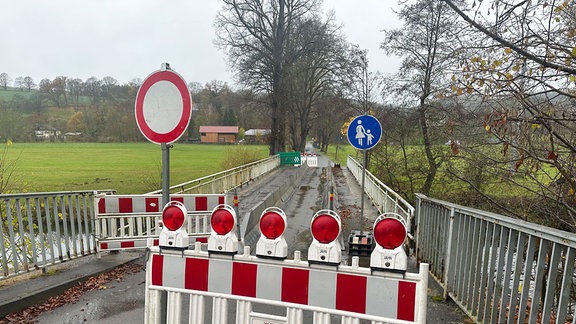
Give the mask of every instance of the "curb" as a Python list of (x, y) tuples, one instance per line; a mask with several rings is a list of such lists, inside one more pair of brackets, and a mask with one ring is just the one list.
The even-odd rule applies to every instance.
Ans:
[(28, 307), (41, 303), (54, 296), (61, 294), (68, 289), (95, 276), (112, 270), (119, 266), (136, 260), (142, 257), (143, 253), (126, 252), (121, 253), (104, 255), (99, 259), (94, 255), (89, 255), (60, 264), (52, 268), (56, 268), (56, 273), (51, 275), (42, 274), (38, 271), (34, 273), (30, 273), (26, 278), (13, 278), (16, 282), (0, 287), (0, 319), (4, 318), (5, 316), (22, 310)]

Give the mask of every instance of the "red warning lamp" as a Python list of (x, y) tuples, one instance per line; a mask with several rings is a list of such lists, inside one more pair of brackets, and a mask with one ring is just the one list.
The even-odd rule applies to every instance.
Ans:
[(237, 253), (238, 249), (238, 240), (235, 232), (236, 222), (236, 214), (233, 208), (228, 205), (222, 204), (215, 207), (212, 212), (210, 221), (212, 229), (210, 237), (208, 239), (208, 251), (218, 253)]
[(379, 222), (374, 225), (374, 234), (376, 242), (385, 249), (394, 249), (398, 247), (402, 246), (407, 236), (406, 227), (403, 222), (396, 218), (388, 217), (389, 218), (384, 218)]
[(311, 231), (314, 238), (323, 244), (327, 244), (335, 240), (338, 236), (340, 232), (340, 221), (336, 218), (331, 215), (326, 214), (322, 214), (314, 218), (311, 224)]
[(189, 240), (185, 224), (186, 224), (187, 212), (185, 205), (177, 201), (171, 201), (164, 206), (162, 213), (162, 219), (163, 227), (159, 239), (159, 246), (162, 248), (187, 249), (189, 245)]
[(405, 220), (399, 215), (394, 213), (386, 213), (379, 216), (376, 220), (373, 227), (373, 235), (377, 244), (371, 255), (371, 259), (370, 264), (371, 268), (396, 271), (406, 271), (407, 267), (407, 255), (404, 249), (404, 245), (407, 235), (407, 228)]
[(262, 257), (278, 258), (283, 259), (287, 257), (288, 251), (286, 240), (285, 240), (283, 235), (286, 228), (286, 215), (280, 208), (274, 207), (269, 207), (262, 212), (260, 219), (260, 225), (261, 236), (256, 246), (256, 255)]
[(338, 238), (341, 231), (341, 221), (339, 215), (333, 211), (327, 209), (318, 211), (312, 218), (310, 227), (313, 238), (313, 240), (308, 250), (308, 261), (313, 262), (335, 264), (339, 264), (341, 260), (341, 246)]
[(185, 216), (184, 211), (175, 204), (168, 204), (163, 211), (162, 215), (162, 219), (163, 225), (167, 228), (172, 231), (176, 231), (177, 229), (181, 228), (185, 220)]
[(260, 223), (260, 229), (262, 234), (268, 239), (275, 239), (279, 237), (284, 233), (286, 226), (286, 217), (284, 213), (280, 208), (270, 207), (263, 212), (261, 216)]
[(219, 235), (225, 235), (233, 230), (235, 225), (236, 219), (232, 209), (232, 212), (224, 208), (220, 208), (222, 209), (217, 209), (213, 211), (211, 219), (211, 226), (214, 231)]

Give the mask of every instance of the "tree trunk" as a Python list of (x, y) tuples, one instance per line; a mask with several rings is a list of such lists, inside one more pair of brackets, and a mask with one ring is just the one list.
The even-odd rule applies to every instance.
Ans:
[(426, 109), (424, 99), (421, 99), (419, 111), (419, 120), (423, 138), (424, 146), (425, 153), (428, 164), (428, 171), (426, 175), (426, 179), (421, 189), (421, 193), (425, 195), (429, 195), (438, 168), (434, 158), (432, 150), (432, 146), (429, 133), (428, 132), (428, 127), (426, 117)]
[(278, 153), (280, 145), (279, 144), (279, 136), (280, 136), (279, 132), (280, 128), (279, 123), (279, 115), (278, 102), (274, 95), (271, 104), (272, 115), (271, 134), (270, 139), (269, 154), (274, 155)]

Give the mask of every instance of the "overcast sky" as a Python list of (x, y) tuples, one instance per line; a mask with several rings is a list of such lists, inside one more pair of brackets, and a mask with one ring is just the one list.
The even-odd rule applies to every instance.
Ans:
[[(216, 13), (222, 6), (218, 0), (43, 0), (0, 0), (0, 22), (2, 29), (0, 36), (0, 73), (5, 72), (12, 78), (31, 76), (37, 84), (44, 78), (53, 79), (57, 76), (85, 79), (93, 76), (100, 79), (109, 75), (124, 84), (136, 78), (142, 79), (160, 68), (162, 62), (166, 62), (188, 82), (198, 82), (202, 84), (214, 80), (221, 80), (234, 85), (233, 75), (227, 68), (224, 54), (213, 45), (214, 33), (213, 24)], [(398, 2), (391, 0), (324, 0), (325, 11), (334, 10), (338, 22), (344, 25), (344, 32), (349, 42), (369, 51), (370, 70), (393, 74), (399, 66), (399, 59), (385, 56), (379, 45), (383, 38), (381, 30), (400, 27), (393, 10)]]

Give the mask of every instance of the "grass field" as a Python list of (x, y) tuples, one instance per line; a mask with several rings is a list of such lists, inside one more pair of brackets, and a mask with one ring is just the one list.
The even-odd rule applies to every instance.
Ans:
[(0, 88), (0, 100), (9, 101), (11, 101), (15, 95), (18, 95), (26, 99), (27, 99), (34, 94), (38, 94), (37, 90), (34, 90), (30, 91), (24, 90), (24, 91), (19, 89), (8, 87), (6, 91), (4, 88)]
[(337, 157), (336, 154), (337, 144), (332, 144), (328, 146), (328, 149), (326, 154), (330, 159), (331, 161), (335, 161), (336, 163), (340, 163), (341, 167), (346, 165), (347, 156), (349, 155), (356, 159), (357, 161), (361, 161), (362, 157), (361, 151), (356, 149), (348, 143), (342, 144), (342, 143), (338, 145)]
[[(35, 192), (114, 189), (120, 194), (138, 194), (161, 189), (162, 153), (159, 145), (148, 143), (14, 143), (7, 148), (7, 159), (15, 162), (14, 174), (11, 179), (17, 185), (11, 190), (17, 192)], [(176, 143), (170, 151), (171, 185), (199, 178), (229, 168), (224, 163), (233, 161), (232, 165), (244, 164), (236, 157), (246, 155), (250, 152), (238, 150), (243, 148), (256, 151), (257, 159), (267, 157), (268, 146), (211, 145), (199, 144), (182, 144)], [(338, 161), (342, 166), (346, 166), (346, 156), (350, 155), (360, 162), (362, 158), (361, 153), (346, 142), (338, 146), (338, 155), (336, 160), (336, 145), (330, 145), (326, 155), (333, 161)], [(486, 184), (492, 193), (504, 197), (519, 195), (518, 189), (498, 181), (493, 184)], [(462, 190), (463, 183), (452, 183), (443, 177), (444, 173), (443, 168), (435, 184), (441, 184), (441, 190), (448, 191), (449, 187), (455, 186), (452, 190)], [(4, 148), (4, 144), (0, 144), (0, 154)], [(2, 172), (0, 159), (0, 177)]]
[[(16, 161), (13, 178), (27, 192), (116, 189), (119, 194), (140, 194), (161, 188), (162, 152), (159, 145), (148, 143), (14, 143), (6, 149), (8, 160)], [(222, 145), (180, 144), (176, 143), (170, 151), (170, 178), (172, 185), (191, 180), (223, 170), (222, 163), (229, 154), (234, 154), (234, 146)], [(250, 146), (255, 150), (261, 151), (264, 158), (267, 153), (267, 146)]]

